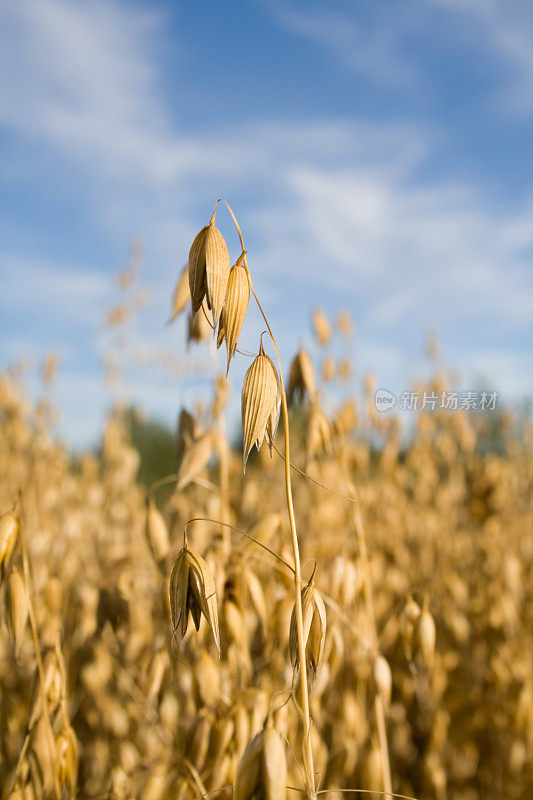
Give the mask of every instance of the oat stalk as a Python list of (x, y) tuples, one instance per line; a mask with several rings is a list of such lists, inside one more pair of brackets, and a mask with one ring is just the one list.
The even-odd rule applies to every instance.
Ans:
[[(24, 532), (24, 520), (22, 508), (22, 497), (20, 492), (17, 500), (21, 521), (19, 529), (19, 536), (21, 547), (23, 570), (28, 606), (28, 613), (38, 672), (40, 693), (48, 747), (53, 760), (55, 749), (54, 738), (50, 720), (49, 709), (45, 683), (42, 655), (39, 640), (37, 622), (32, 597), (30, 567)], [(53, 775), (55, 796), (59, 800), (61, 797), (61, 791), (56, 771), (54, 770)]]
[[(360, 506), (357, 502), (352, 508), (357, 541), (363, 567), (364, 583), (364, 594), (367, 618), (371, 633), (374, 658), (379, 654), (379, 643), (373, 597), (373, 588), (364, 527)], [(375, 698), (375, 712), (382, 767), (383, 783), (386, 795), (392, 795), (392, 786), (388, 742), (386, 727), (385, 708), (382, 695), (378, 692)], [(344, 464), (345, 481), (348, 492), (357, 499), (356, 489), (348, 476), (348, 471)]]
[[(292, 491), (290, 459), (290, 434), (288, 408), (280, 357), (276, 341), (268, 320), (255, 290), (248, 266), (246, 254), (244, 255), (243, 263), (248, 273), (251, 291), (266, 325), (275, 352), (278, 367), (283, 417), (283, 425), (285, 445), (284, 475), (287, 505), (294, 562), (294, 588), (295, 610), (298, 644), (298, 656), (300, 671), (301, 705), (303, 720), (303, 759), (306, 777), (306, 790), (310, 798), (316, 798), (315, 781), (311, 740), (311, 721), (309, 703), (308, 684), (301, 593), (302, 588), (300, 554), (299, 542), (297, 533)], [(222, 200), (226, 206), (234, 222), (240, 241), (242, 252), (246, 251), (241, 230), (233, 210), (226, 201)]]

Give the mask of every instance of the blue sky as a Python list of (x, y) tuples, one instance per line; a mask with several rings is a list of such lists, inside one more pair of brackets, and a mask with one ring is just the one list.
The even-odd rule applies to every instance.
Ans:
[[(95, 442), (110, 398), (102, 380), (101, 356), (107, 341), (102, 325), (106, 310), (117, 298), (114, 276), (125, 261), (131, 239), (140, 236), (146, 249), (141, 281), (152, 301), (137, 318), (131, 334), (134, 345), (185, 354), (183, 327), (164, 328), (172, 287), (196, 232), (207, 222), (215, 199), (222, 194), (236, 210), (243, 226), (253, 275), (287, 359), (299, 343), (309, 341), (309, 312), (317, 304), (333, 315), (339, 307), (349, 308), (355, 320), (356, 380), (371, 369), (381, 385), (399, 392), (423, 369), (422, 333), (429, 323), (438, 329), (445, 361), (461, 371), (461, 385), (471, 389), (481, 380), (512, 403), (532, 395), (533, 127), (533, 4), (526, 0), (353, 0), (349, 2), (125, 2), (121, 0), (19, 0), (0, 4), (0, 147), (1, 219), (0, 368), (27, 356), (36, 368), (50, 349), (62, 357), (54, 397), (63, 412), (59, 432), (77, 446)], [(160, 371), (130, 369), (125, 392), (157, 417), (172, 420), (188, 385)], [(259, 321), (252, 314), (243, 334), (245, 346), (255, 350)], [(235, 259), (238, 255), (235, 234), (222, 214), (219, 221)], [(236, 395), (243, 366), (233, 372)]]

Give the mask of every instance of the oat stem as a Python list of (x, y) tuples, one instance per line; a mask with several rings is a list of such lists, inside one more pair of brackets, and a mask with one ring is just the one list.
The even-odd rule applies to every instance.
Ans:
[[(248, 274), (251, 290), (267, 327), (275, 351), (278, 367), (281, 398), (283, 414), (283, 422), (285, 445), (284, 473), (287, 504), (294, 561), (294, 576), (295, 612), (297, 629), (303, 723), (303, 759), (307, 785), (306, 789), (310, 798), (316, 798), (312, 748), (311, 741), (311, 724), (309, 702), (301, 594), (301, 573), (299, 543), (297, 534), (292, 492), (290, 458), (290, 436), (288, 410), (280, 357), (276, 341), (265, 313), (255, 291), (248, 267), (246, 255), (244, 255), (243, 262)], [(226, 201), (222, 200), (226, 206), (232, 218), (238, 233), (243, 253), (246, 250), (241, 230), (234, 213)]]
[[(364, 527), (361, 511), (359, 504), (352, 506), (355, 531), (363, 568), (364, 582), (364, 593), (367, 619), (370, 629), (373, 644), (374, 658), (378, 655), (379, 646), (373, 597), (372, 581)], [(381, 755), (383, 783), (385, 794), (392, 795), (392, 786), (387, 733), (386, 728), (385, 707), (381, 696), (378, 692), (375, 699), (375, 712), (378, 737)], [(346, 465), (344, 465), (345, 481), (349, 493), (357, 499), (356, 489), (349, 477)]]
[[(223, 524), (222, 531), (222, 548), (225, 560), (228, 558), (230, 551), (230, 542), (227, 527), (223, 527), (228, 524), (230, 518), (229, 495), (229, 469), (228, 446), (224, 416), (224, 412), (220, 404), (215, 400), (215, 404), (217, 432), (217, 445), (219, 460), (219, 481), (220, 487), (219, 496), (220, 506), (219, 510), (221, 520)], [(217, 392), (217, 364), (216, 349), (213, 340), (211, 346), (211, 354), (212, 366), (215, 379), (215, 392)]]
[(253, 542), (263, 549), (278, 560), (282, 564), (289, 569), (290, 572), (294, 573), (293, 567), (289, 564), (278, 554), (266, 545), (262, 543), (252, 536), (244, 531), (228, 523), (204, 517), (196, 517), (185, 522), (184, 531), (184, 537), (186, 541), (187, 528), (192, 522), (202, 521), (211, 522), (223, 526), (240, 534), (249, 540)]
[[(335, 490), (334, 490), (311, 477), (308, 473), (301, 469), (291, 462), (290, 467), (300, 474), (300, 475), (319, 487), (330, 493), (342, 498), (353, 503), (357, 503), (358, 501), (351, 497)], [(273, 449), (282, 460), (285, 460), (285, 458), (275, 445), (276, 444), (272, 444)]]
[[(28, 608), (28, 613), (38, 672), (43, 716), (49, 753), (52, 764), (55, 760), (55, 744), (50, 720), (50, 716), (46, 690), (43, 663), (39, 639), (37, 623), (32, 597), (32, 588), (29, 562), (24, 533), (24, 519), (21, 493), (19, 493), (17, 503), (19, 507), (20, 519), (19, 536), (21, 547), (23, 570)], [(55, 796), (60, 800), (61, 792), (56, 772), (54, 769), (53, 776)]]

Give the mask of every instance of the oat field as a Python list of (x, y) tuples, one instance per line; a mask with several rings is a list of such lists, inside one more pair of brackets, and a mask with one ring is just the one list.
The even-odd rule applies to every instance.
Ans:
[[(375, 412), (372, 376), (358, 401), (331, 388), (350, 365), (327, 356), (330, 337), (351, 335), (346, 314), (333, 322), (322, 312), (314, 313), (314, 356), (302, 348), (282, 373), (266, 309), (253, 354), (240, 350), (239, 337), (250, 304), (262, 308), (253, 286), (253, 261), (236, 222), (242, 249), (230, 256), (214, 215), (195, 239), (172, 300), (172, 318), (190, 314), (189, 338), (219, 344), (224, 362), (205, 391), (201, 410), (180, 409), (175, 448), (175, 473), (147, 487), (138, 480), (140, 455), (133, 445), (126, 416), (118, 408), (106, 421), (101, 450), (73, 459), (52, 433), (47, 404), (29, 402), (12, 372), (0, 378), (0, 794), (10, 800), (77, 797), (81, 800), (192, 800), (206, 796), (240, 800), (401, 796), (423, 800), (525, 800), (533, 795), (533, 443), (531, 426), (505, 410), (493, 419), (464, 410), (419, 410), (411, 437), (402, 437), (397, 416)], [(249, 361), (242, 389), (242, 447), (228, 441), (226, 368), (237, 358)], [(423, 387), (438, 394), (449, 387), (447, 374), (438, 366)]]

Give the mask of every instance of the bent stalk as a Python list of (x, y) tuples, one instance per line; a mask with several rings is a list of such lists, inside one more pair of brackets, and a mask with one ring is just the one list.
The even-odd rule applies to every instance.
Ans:
[[(310, 798), (316, 798), (313, 758), (311, 738), (311, 723), (309, 701), (301, 595), (301, 564), (292, 493), (290, 458), (290, 435), (288, 409), (280, 357), (276, 341), (267, 318), (255, 291), (247, 263), (247, 259), (245, 254), (243, 261), (249, 277), (251, 290), (264, 320), (275, 351), (278, 367), (283, 417), (283, 425), (285, 446), (284, 478), (294, 563), (294, 579), (295, 609), (298, 643), (298, 655), (300, 671), (301, 705), (303, 720), (303, 745), (302, 750), (307, 792)], [(243, 252), (245, 248), (241, 230), (236, 218), (230, 206), (222, 200), (228, 209), (237, 230)]]

